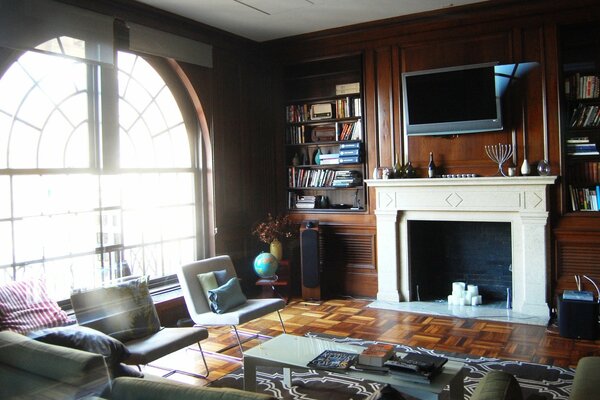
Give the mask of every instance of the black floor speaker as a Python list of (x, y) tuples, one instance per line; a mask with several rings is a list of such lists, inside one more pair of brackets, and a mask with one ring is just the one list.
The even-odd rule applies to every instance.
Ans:
[(560, 336), (570, 338), (595, 340), (598, 336), (598, 319), (599, 307), (597, 302), (559, 299), (559, 308), (558, 312), (559, 332)]
[(317, 221), (306, 221), (301, 224), (300, 233), (301, 261), (302, 293), (303, 299), (321, 299), (321, 282), (319, 248), (319, 227)]

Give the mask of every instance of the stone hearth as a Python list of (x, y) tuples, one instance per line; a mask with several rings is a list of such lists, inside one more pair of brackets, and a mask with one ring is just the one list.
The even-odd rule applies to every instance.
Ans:
[(548, 315), (547, 297), (549, 266), (548, 188), (557, 178), (553, 176), (547, 177), (499, 177), (367, 180), (367, 186), (375, 188), (376, 196), (378, 292), (376, 300), (392, 302), (406, 301), (411, 298), (409, 271), (408, 220), (441, 221), (509, 222), (511, 226), (513, 310), (521, 313), (543, 317)]

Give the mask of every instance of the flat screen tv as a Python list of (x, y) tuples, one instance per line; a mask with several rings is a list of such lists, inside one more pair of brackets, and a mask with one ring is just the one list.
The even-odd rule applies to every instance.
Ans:
[(407, 135), (448, 135), (503, 130), (500, 87), (496, 84), (495, 63), (485, 63), (403, 73), (402, 77), (404, 126)]

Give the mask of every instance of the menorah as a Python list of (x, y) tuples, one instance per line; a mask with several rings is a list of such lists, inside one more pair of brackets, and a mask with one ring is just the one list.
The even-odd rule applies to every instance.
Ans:
[(490, 159), (498, 164), (498, 171), (502, 176), (506, 176), (502, 169), (502, 165), (511, 157), (513, 152), (512, 145), (508, 144), (500, 144), (496, 145), (488, 145), (484, 146), (487, 155)]

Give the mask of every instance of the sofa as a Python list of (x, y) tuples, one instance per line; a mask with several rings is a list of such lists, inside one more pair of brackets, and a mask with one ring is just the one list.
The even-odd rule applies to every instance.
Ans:
[(0, 331), (0, 399), (73, 399), (99, 393), (110, 381), (108, 370), (102, 355), (36, 341), (23, 335), (10, 331)]
[(186, 400), (198, 399), (219, 400), (255, 400), (274, 399), (270, 396), (233, 389), (208, 388), (177, 383), (161, 378), (143, 378), (120, 377), (111, 380), (103, 355), (41, 342), (11, 331), (0, 331), (0, 399), (32, 399), (63, 400), (79, 398), (133, 400), (171, 399)]
[[(490, 371), (477, 386), (470, 400), (522, 400), (523, 398), (520, 386), (514, 376), (508, 373), (500, 371)], [(584, 357), (580, 359), (577, 365), (569, 399), (572, 400), (595, 400), (600, 399), (600, 392), (598, 389), (598, 381), (600, 378), (600, 357), (595, 357)]]

